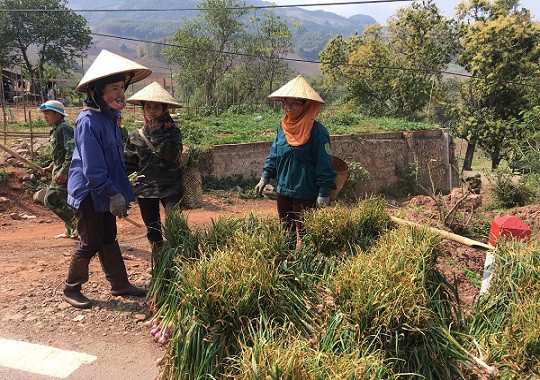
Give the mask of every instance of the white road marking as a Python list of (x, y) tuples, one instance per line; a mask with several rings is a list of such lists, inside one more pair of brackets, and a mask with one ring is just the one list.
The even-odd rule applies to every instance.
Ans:
[(92, 355), (72, 351), (62, 350), (57, 348), (36, 344), (0, 338), (0, 366), (16, 369), (29, 372), (59, 378), (66, 378), (83, 364), (90, 363), (98, 358)]

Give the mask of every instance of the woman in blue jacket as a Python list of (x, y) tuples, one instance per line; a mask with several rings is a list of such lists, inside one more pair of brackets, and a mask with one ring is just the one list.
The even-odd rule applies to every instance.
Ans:
[(258, 195), (262, 196), (263, 191), (270, 179), (277, 179), (277, 207), (280, 220), (292, 231), (296, 230), (299, 236), (302, 232), (301, 213), (306, 209), (329, 205), (330, 201), (329, 195), (330, 189), (336, 189), (334, 181), (336, 174), (333, 168), (330, 146), (330, 138), (327, 129), (320, 123), (315, 120), (324, 102), (304, 78), (298, 76), (267, 97), (273, 100), (282, 102), (285, 112), (277, 131), (276, 136), (264, 165), (261, 179), (255, 189)]
[(88, 269), (90, 260), (97, 254), (107, 279), (111, 284), (111, 294), (117, 296), (123, 295), (144, 296), (146, 290), (134, 286), (129, 282), (125, 266), (117, 240), (116, 217), (122, 218), (127, 215), (127, 204), (134, 200), (124, 161), (124, 151), (122, 135), (118, 125), (119, 111), (125, 107), (124, 91), (129, 84), (143, 79), (152, 73), (149, 69), (106, 50), (102, 50), (77, 87), (77, 91), (87, 93), (88, 97), (84, 108), (77, 118), (74, 136), (74, 151), (68, 177), (68, 203), (75, 211), (80, 244), (72, 256), (64, 290), (64, 300), (76, 308), (91, 308), (91, 301), (81, 293), (81, 285), (88, 281)]

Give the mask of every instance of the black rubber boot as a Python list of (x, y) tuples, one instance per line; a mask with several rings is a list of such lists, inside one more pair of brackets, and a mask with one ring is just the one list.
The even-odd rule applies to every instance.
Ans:
[(103, 270), (107, 279), (111, 284), (111, 295), (118, 296), (128, 295), (141, 297), (146, 295), (146, 290), (132, 285), (128, 279), (127, 273), (118, 242), (116, 242), (111, 244), (105, 245), (99, 250), (98, 255)]
[(64, 283), (65, 287), (63, 291), (63, 296), (64, 300), (74, 307), (82, 309), (90, 308), (92, 305), (91, 301), (81, 293), (81, 285), (88, 281), (88, 268), (90, 260), (88, 259), (76, 259), (72, 257), (71, 260), (67, 278)]

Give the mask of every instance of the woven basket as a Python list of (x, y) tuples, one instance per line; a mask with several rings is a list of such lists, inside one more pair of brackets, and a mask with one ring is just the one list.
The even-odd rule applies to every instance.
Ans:
[(348, 172), (348, 167), (345, 161), (340, 158), (336, 156), (332, 155), (333, 166), (336, 173), (335, 182), (336, 186), (337, 186), (335, 190), (333, 189), (330, 190), (329, 196), (332, 201), (335, 200), (342, 188), (347, 178)]
[(181, 201), (181, 207), (184, 209), (193, 209), (202, 207), (202, 196), (203, 192), (202, 187), (202, 181), (200, 173), (196, 165), (195, 165), (185, 167), (182, 177), (183, 191), (183, 197)]

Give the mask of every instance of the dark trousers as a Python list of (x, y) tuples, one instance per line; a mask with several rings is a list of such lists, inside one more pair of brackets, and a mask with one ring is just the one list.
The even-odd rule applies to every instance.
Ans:
[(90, 259), (100, 250), (102, 246), (111, 244), (116, 241), (117, 233), (116, 217), (108, 211), (104, 212), (95, 212), (92, 198), (89, 194), (80, 204), (79, 209), (75, 210), (75, 215), (77, 219), (77, 229), (80, 239), (79, 245), (74, 254), (75, 259), (85, 258)]
[(150, 243), (159, 243), (163, 242), (161, 219), (160, 218), (160, 201), (163, 206), (167, 214), (171, 209), (179, 204), (181, 200), (181, 195), (172, 195), (164, 198), (137, 198), (142, 218), (145, 224), (147, 231), (147, 237)]
[(302, 235), (303, 231), (303, 224), (301, 219), (301, 215), (304, 210), (309, 209), (316, 208), (316, 200), (299, 199), (277, 194), (277, 205), (279, 218), (285, 225), (288, 229), (292, 231), (296, 230), (299, 235)]
[(49, 186), (46, 192), (44, 200), (44, 204), (56, 214), (65, 224), (70, 230), (74, 228), (75, 218), (73, 210), (67, 203), (67, 188), (63, 187), (55, 186)]

